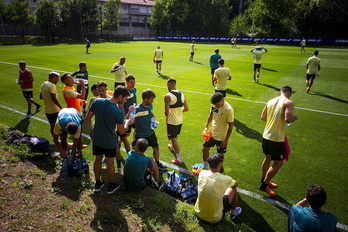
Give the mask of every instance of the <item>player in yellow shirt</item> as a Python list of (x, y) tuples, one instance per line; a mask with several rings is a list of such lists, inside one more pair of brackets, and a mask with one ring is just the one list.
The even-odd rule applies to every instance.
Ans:
[(224, 170), (223, 165), (223, 157), (220, 153), (216, 153), (211, 155), (208, 159), (209, 165), (212, 170), (202, 170), (199, 175), (198, 180), (198, 197), (195, 206), (195, 212), (198, 217), (203, 220), (210, 223), (216, 223), (220, 221), (223, 217), (225, 213), (230, 211), (230, 219), (235, 219), (242, 211), (242, 207), (237, 207), (238, 201), (238, 196), (237, 189), (238, 183), (229, 176), (222, 174)]
[(208, 169), (208, 164), (207, 160), (209, 155), (210, 148), (216, 146), (218, 151), (223, 157), (227, 150), (228, 141), (233, 129), (234, 123), (234, 113), (233, 109), (229, 103), (224, 100), (222, 93), (217, 92), (212, 95), (211, 100), (212, 105), (211, 110), (206, 123), (204, 131), (207, 131), (211, 122), (212, 124), (211, 129), (211, 135), (210, 140), (204, 143), (202, 151), (203, 153), (204, 169)]
[(162, 49), (160, 49), (160, 46), (158, 46), (154, 53), (154, 57), (153, 60), (156, 64), (156, 70), (159, 75), (161, 73), (161, 69), (163, 57), (164, 54)]
[(268, 51), (266, 48), (259, 46), (259, 42), (257, 40), (255, 43), (256, 47), (250, 50), (250, 51), (254, 56), (254, 71), (253, 78), (254, 82), (259, 82), (260, 72), (262, 60), (262, 55)]
[(125, 57), (121, 57), (119, 62), (113, 64), (113, 65), (110, 71), (112, 74), (113, 72), (115, 77), (114, 87), (115, 89), (118, 85), (125, 86), (125, 78), (127, 74), (125, 62), (126, 62), (126, 58)]
[(313, 56), (308, 59), (306, 65), (307, 70), (306, 79), (306, 83), (307, 89), (306, 87), (306, 92), (309, 93), (310, 89), (313, 84), (315, 78), (320, 75), (320, 68), (321, 70), (320, 61), (321, 61), (320, 58), (318, 58), (319, 51), (317, 49), (315, 52), (314, 50)]

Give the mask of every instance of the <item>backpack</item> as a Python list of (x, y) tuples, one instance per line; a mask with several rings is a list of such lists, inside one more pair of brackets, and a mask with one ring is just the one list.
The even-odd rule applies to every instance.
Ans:
[(183, 201), (190, 203), (196, 201), (198, 195), (198, 191), (197, 186), (193, 183), (191, 178), (186, 178), (182, 175), (180, 174), (176, 174), (175, 171), (171, 171), (173, 172), (167, 172), (167, 176), (168, 176), (167, 182), (164, 188), (164, 191), (168, 194)]

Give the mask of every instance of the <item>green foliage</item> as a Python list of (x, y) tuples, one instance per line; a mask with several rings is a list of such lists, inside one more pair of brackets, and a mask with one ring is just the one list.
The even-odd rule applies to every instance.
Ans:
[(25, 0), (12, 0), (10, 4), (4, 9), (5, 15), (5, 19), (6, 23), (13, 25), (17, 25), (21, 26), (22, 34), (24, 37), (24, 26), (32, 23), (31, 19), (32, 19), (29, 15), (29, 1)]
[(41, 0), (38, 4), (37, 11), (36, 9), (35, 16), (35, 22), (41, 29), (44, 35), (49, 36), (50, 40), (51, 44), (52, 42), (52, 36), (57, 35), (58, 31), (57, 30), (59, 27), (62, 20), (60, 15), (60, 11), (58, 5), (52, 0)]
[(106, 2), (105, 3), (104, 7), (105, 11), (105, 22), (104, 22), (110, 33), (110, 30), (117, 30), (119, 26), (119, 21), (120, 23), (119, 17), (122, 16), (119, 12), (119, 8), (121, 4), (121, 1), (119, 0), (111, 0)]
[(250, 34), (249, 18), (247, 14), (245, 13), (239, 15), (233, 19), (231, 25), (230, 32), (229, 34), (233, 36), (246, 36), (249, 32)]

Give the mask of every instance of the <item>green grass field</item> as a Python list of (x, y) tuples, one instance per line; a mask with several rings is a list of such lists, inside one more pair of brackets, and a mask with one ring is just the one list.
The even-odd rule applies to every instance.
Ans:
[[(166, 77), (173, 77), (177, 79), (177, 86), (186, 96), (189, 106), (189, 111), (185, 113), (182, 132), (179, 138), (182, 156), (185, 162), (181, 167), (191, 170), (191, 166), (202, 161), (201, 151), (203, 140), (201, 134), (210, 110), (210, 95), (215, 92), (211, 82), (211, 75), (208, 61), (215, 48), (219, 48), (221, 56), (225, 59), (225, 66), (231, 69), (232, 75), (226, 100), (233, 106), (235, 114), (235, 124), (225, 157), (225, 173), (237, 180), (240, 188), (268, 199), (265, 193), (258, 190), (261, 172), (261, 163), (264, 157), (261, 148), (262, 133), (265, 123), (259, 119), (265, 102), (276, 96), (283, 85), (290, 85), (295, 92), (291, 98), (295, 103), (294, 113), (300, 116), (287, 130), (291, 151), (290, 160), (286, 162), (273, 180), (280, 186), (275, 190), (278, 196), (270, 198), (285, 204), (295, 204), (304, 197), (307, 185), (318, 184), (324, 187), (328, 195), (327, 203), (322, 210), (337, 214), (340, 223), (347, 228), (348, 220), (346, 199), (348, 195), (347, 178), (348, 154), (346, 150), (348, 139), (347, 133), (348, 123), (348, 80), (348, 60), (347, 49), (306, 47), (307, 53), (299, 55), (299, 47), (265, 45), (269, 52), (264, 54), (260, 82), (252, 83), (252, 65), (253, 57), (249, 52), (253, 45), (240, 45), (239, 49), (233, 49), (228, 44), (196, 44), (197, 51), (194, 57), (195, 62), (188, 62), (190, 43), (148, 42), (121, 42), (112, 43), (91, 44), (90, 54), (86, 54), (84, 44), (70, 45), (63, 44), (55, 45), (42, 45), (0, 46), (0, 119), (2, 123), (20, 130), (26, 133), (50, 139), (49, 129), (43, 109), (33, 116), (43, 120), (26, 117), (18, 112), (26, 113), (26, 104), (19, 87), (14, 81), (18, 76), (18, 61), (25, 60), (29, 69), (33, 72), (35, 81), (34, 100), (39, 101), (39, 91), (41, 83), (47, 80), (49, 71), (70, 72), (77, 70), (79, 61), (87, 62), (91, 84), (104, 79), (112, 88), (113, 84), (113, 75), (110, 71), (111, 66), (122, 56), (126, 57), (127, 73), (136, 75), (138, 102), (141, 102), (141, 92), (147, 88), (153, 89), (157, 96), (154, 103), (154, 113), (160, 124), (156, 131), (160, 146), (161, 160), (169, 163), (174, 157), (167, 148), (168, 141), (166, 137), (163, 96), (167, 93), (166, 84)], [(243, 208), (243, 212), (234, 222), (256, 231), (287, 231), (287, 211), (252, 196), (240, 193), (240, 204)], [(315, 49), (320, 51), (319, 56), (322, 60), (321, 65), (321, 75), (316, 80), (309, 94), (305, 93), (305, 63)], [(159, 76), (152, 61), (154, 50), (159, 44), (164, 51), (164, 58), (162, 70), (163, 76)], [(61, 92), (62, 85), (60, 81), (57, 85), (60, 104), (65, 105)], [(84, 150), (84, 154), (92, 162), (91, 145)], [(84, 143), (91, 144), (88, 139), (84, 137)], [(167, 174), (161, 173), (164, 180)], [(150, 148), (146, 154), (151, 155)]]

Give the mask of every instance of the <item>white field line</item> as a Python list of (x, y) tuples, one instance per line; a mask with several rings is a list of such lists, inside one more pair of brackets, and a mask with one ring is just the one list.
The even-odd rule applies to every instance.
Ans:
[[(340, 116), (348, 117), (348, 114), (344, 114), (332, 112), (318, 110), (306, 108), (299, 107), (295, 107), (296, 109), (310, 111), (315, 112), (328, 114)], [(251, 100), (244, 99), (231, 97), (226, 97), (227, 99), (231, 99), (241, 101), (251, 102), (252, 103), (265, 104), (266, 102), (255, 101)], [(27, 66), (27, 67), (44, 70), (62, 72), (62, 73), (66, 72), (66, 71), (51, 69), (33, 66)], [(138, 83), (135, 84), (140, 85), (149, 86), (157, 88), (161, 88), (165, 89), (168, 87), (153, 85), (136, 82)], [(204, 95), (212, 95), (209, 93), (205, 93), (187, 90), (180, 89), (181, 91), (186, 92)], [(112, 78), (102, 77), (93, 75), (89, 75), (89, 76), (101, 79), (110, 80), (115, 80)], [(19, 66), (17, 65), (19, 64), (0, 61), (0, 63), (5, 64)]]
[[(238, 192), (257, 199), (263, 201), (270, 203), (275, 206), (284, 209), (289, 210), (291, 206), (291, 205), (286, 204), (272, 199), (256, 193), (246, 190), (239, 188), (237, 188)], [(172, 164), (161, 161), (169, 167), (176, 170), (189, 175), (194, 176), (194, 174), (190, 171), (177, 165)], [(25, 116), (26, 114), (22, 112), (16, 110), (2, 105), (0, 105), (0, 107), (8, 110), (22, 115)], [(347, 231), (348, 231), (348, 226), (343, 224), (337, 223), (336, 227)], [(37, 120), (44, 123), (49, 124), (48, 121), (34, 116), (30, 116), (30, 118)], [(86, 138), (90, 138), (90, 136), (82, 132), (82, 136)], [(126, 151), (122, 146), (121, 149), (121, 151), (122, 149), (125, 153)]]

